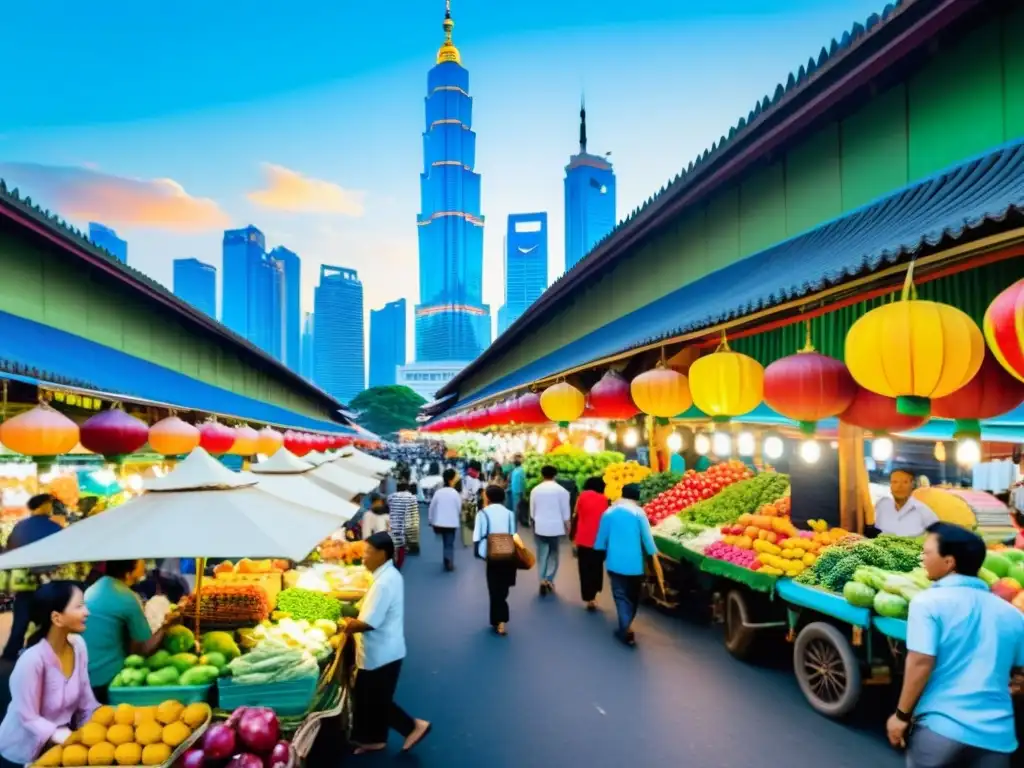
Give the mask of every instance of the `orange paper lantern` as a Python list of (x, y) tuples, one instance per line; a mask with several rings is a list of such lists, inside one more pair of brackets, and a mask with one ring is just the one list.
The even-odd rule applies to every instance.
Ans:
[(999, 294), (989, 306), (984, 317), (984, 333), (989, 349), (1005, 370), (1018, 379), (1024, 382), (1024, 279), (1021, 279)]
[(283, 434), (268, 426), (259, 431), (257, 440), (256, 453), (270, 457), (283, 446), (284, 440)]
[(175, 416), (170, 416), (158, 422), (149, 429), (149, 445), (157, 453), (167, 456), (175, 456), (187, 454), (199, 445), (200, 439), (200, 432), (196, 427), (187, 423)]
[(79, 441), (79, 428), (76, 423), (48, 405), (40, 405), (0, 424), (0, 442), (12, 451), (29, 456), (55, 456), (68, 453), (74, 449)]
[(234, 427), (235, 441), (229, 453), (240, 456), (251, 456), (257, 453), (258, 441), (258, 433), (251, 427), (246, 424)]
[(643, 413), (665, 419), (675, 416), (687, 410), (692, 402), (689, 383), (685, 375), (666, 366), (662, 361), (655, 369), (640, 374), (633, 379), (630, 385), (632, 400)]

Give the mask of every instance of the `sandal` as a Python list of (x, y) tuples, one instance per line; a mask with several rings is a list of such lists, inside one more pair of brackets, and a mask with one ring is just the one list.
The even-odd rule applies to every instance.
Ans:
[(422, 734), (412, 744), (403, 747), (402, 752), (404, 753), (408, 753), (421, 743), (432, 731), (432, 723), (428, 723)]

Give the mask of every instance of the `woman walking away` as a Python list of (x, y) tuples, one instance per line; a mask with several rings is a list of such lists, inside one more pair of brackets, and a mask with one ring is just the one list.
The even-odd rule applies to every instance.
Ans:
[[(86, 644), (79, 635), (85, 628), (89, 613), (81, 589), (71, 581), (56, 581), (41, 586), (34, 594), (31, 606), (31, 619), (36, 628), (15, 666), (10, 679), (11, 700), (0, 728), (0, 763), (5, 766), (34, 764), (44, 751), (64, 744), (73, 731), (85, 724), (99, 706), (90, 685)], [(60, 756), (48, 764), (60, 765)]]
[(476, 547), (476, 556), (486, 561), (486, 575), (490, 608), (490, 624), (497, 634), (503, 636), (507, 634), (506, 625), (509, 620), (508, 596), (511, 587), (515, 585), (517, 568), (517, 557), (494, 557), (495, 553), (489, 550), (489, 539), (495, 536), (512, 535), (516, 534), (516, 522), (514, 513), (504, 506), (506, 492), (500, 486), (490, 485), (485, 490), (484, 495), (485, 507), (477, 515), (473, 539)]
[(601, 477), (596, 476), (588, 479), (584, 485), (584, 489), (577, 502), (575, 511), (576, 519), (574, 544), (577, 548), (581, 597), (588, 611), (596, 610), (596, 597), (603, 589), (604, 553), (594, 548), (601, 520), (609, 505), (608, 500), (604, 493), (605, 485)]

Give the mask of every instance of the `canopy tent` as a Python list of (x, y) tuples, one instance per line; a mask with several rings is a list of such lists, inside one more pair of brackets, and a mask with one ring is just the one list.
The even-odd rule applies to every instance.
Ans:
[(354, 466), (371, 472), (380, 477), (386, 476), (395, 466), (395, 462), (376, 458), (353, 447), (342, 448), (341, 457), (344, 466)]
[(369, 493), (378, 489), (380, 485), (380, 479), (357, 470), (349, 468), (336, 461), (327, 461), (316, 467), (309, 475), (316, 480), (325, 482), (340, 488), (349, 493), (350, 498)]
[(286, 449), (282, 448), (267, 460), (251, 466), (249, 473), (241, 473), (243, 477), (250, 477), (258, 481), (258, 488), (287, 501), (295, 502), (316, 510), (339, 515), (339, 526), (357, 513), (358, 507), (350, 502), (353, 495), (342, 487), (313, 477), (315, 466), (300, 459)]
[(242, 476), (229, 470), (201, 448), (197, 448), (168, 475), (145, 481), (146, 493), (106, 512), (86, 519), (37, 542), (0, 556), (0, 570), (57, 565), (88, 560), (157, 559), (172, 557), (231, 558), (249, 557), (300, 560), (338, 528), (343, 519), (339, 514), (320, 511), (283, 499), (258, 487), (256, 478)]

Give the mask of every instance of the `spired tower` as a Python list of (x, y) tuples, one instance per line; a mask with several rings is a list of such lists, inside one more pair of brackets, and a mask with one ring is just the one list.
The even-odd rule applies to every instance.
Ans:
[(452, 37), (454, 25), (448, 0), (443, 25), (445, 39), (437, 54), (435, 66), (429, 71), (427, 95), (425, 99), (424, 166), (421, 176), (421, 211), (417, 218), (418, 231), (420, 300), (415, 309), (416, 362), (469, 362), (478, 356), (491, 342), (490, 308), (482, 302), (484, 218), (480, 210), (480, 176), (474, 171), (476, 136), (472, 129), (472, 99), (469, 94), (469, 77)]

